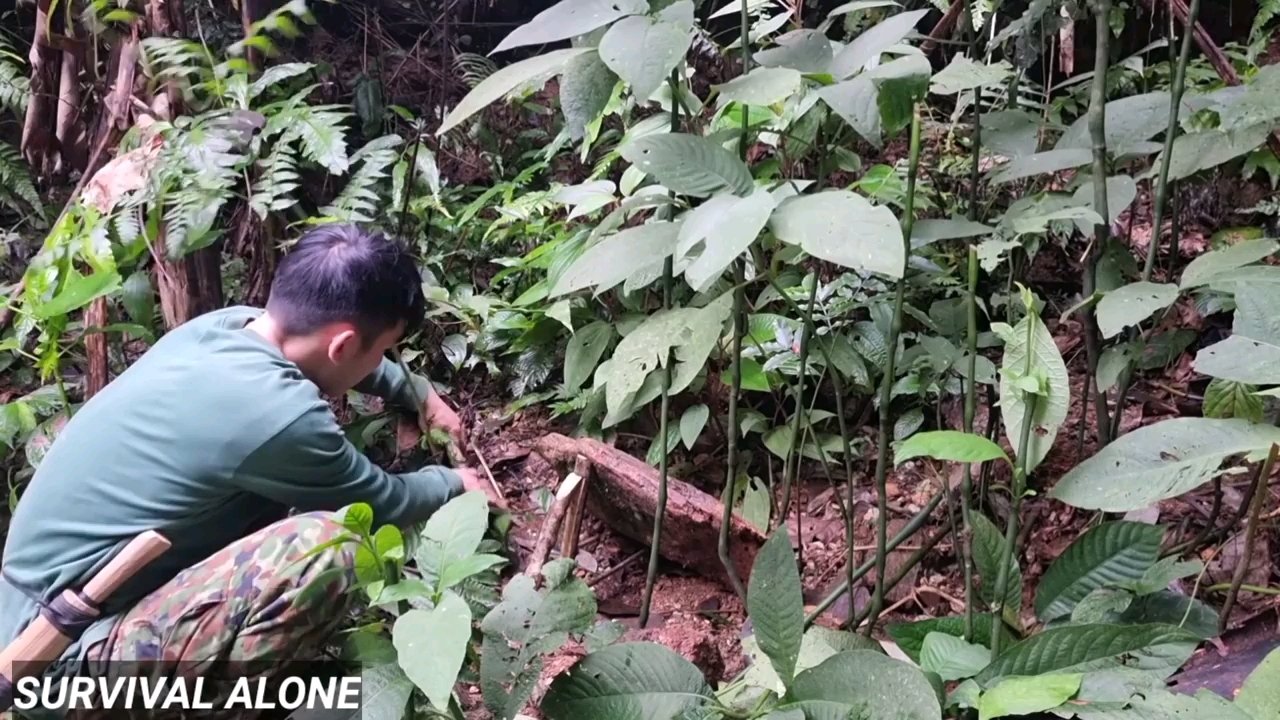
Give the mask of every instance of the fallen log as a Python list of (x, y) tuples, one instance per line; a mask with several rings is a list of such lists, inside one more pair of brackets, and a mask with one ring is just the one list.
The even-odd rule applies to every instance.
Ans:
[[(590, 438), (573, 439), (559, 434), (548, 434), (535, 444), (532, 451), (560, 470), (572, 467), (580, 455), (589, 461), (594, 476), (587, 486), (586, 509), (616, 532), (638, 542), (649, 544), (658, 497), (659, 472), (641, 460), (608, 445)], [(732, 584), (718, 555), (718, 541), (723, 507), (717, 499), (674, 477), (669, 477), (667, 510), (659, 553), (666, 560), (718, 582), (732, 590)], [(735, 515), (730, 534), (730, 555), (739, 577), (748, 578), (757, 552), (766, 539), (758, 530)]]

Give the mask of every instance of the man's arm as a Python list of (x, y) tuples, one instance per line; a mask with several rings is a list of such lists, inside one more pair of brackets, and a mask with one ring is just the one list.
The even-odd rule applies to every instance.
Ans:
[(379, 397), (392, 402), (409, 412), (421, 412), (421, 407), (415, 404), (415, 389), (417, 402), (425, 402), (435, 392), (426, 378), (416, 375), (407, 375), (397, 362), (384, 357), (376, 370), (353, 388), (358, 392)]
[(305, 413), (252, 453), (241, 465), (233, 480), (240, 488), (304, 511), (333, 510), (358, 502), (368, 503), (374, 511), (375, 525), (392, 524), (402, 527), (425, 520), (441, 506), (464, 491), (462, 476), (445, 467), (431, 466), (412, 473), (391, 474), (378, 467), (352, 445), (324, 403), (318, 403), (313, 409)]

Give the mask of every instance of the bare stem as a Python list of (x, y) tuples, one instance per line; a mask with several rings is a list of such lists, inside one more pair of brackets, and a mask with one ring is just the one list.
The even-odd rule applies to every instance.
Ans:
[(908, 179), (903, 223), (904, 262), (902, 277), (898, 283), (880, 397), (880, 427), (876, 474), (876, 483), (878, 507), (877, 527), (876, 582), (866, 633), (870, 638), (880, 612), (884, 609), (885, 576), (887, 556), (887, 499), (886, 480), (892, 419), (890, 407), (898, 340), (901, 330), (907, 271), (911, 254), (911, 235), (914, 223), (914, 201), (919, 162), (920, 138), (920, 110), (918, 103), (913, 106), (911, 126)]
[(723, 509), (718, 546), (718, 553), (733, 587), (744, 603), (746, 602), (746, 590), (736, 571), (730, 552), (730, 534), (737, 474), (738, 451), (737, 446), (739, 432), (738, 415), (738, 401), (741, 385), (741, 362), (742, 340), (744, 328), (743, 318), (745, 302), (742, 261), (734, 264), (735, 289), (734, 294), (732, 356), (732, 385), (729, 398), (727, 440), (726, 483), (722, 498)]
[[(1109, 213), (1107, 199), (1107, 153), (1105, 135), (1105, 114), (1106, 80), (1108, 66), (1110, 27), (1108, 21), (1112, 0), (1095, 0), (1096, 39), (1095, 68), (1087, 119), (1092, 141), (1093, 157), (1094, 209), (1103, 221), (1096, 226), (1083, 271), (1083, 295), (1087, 298), (1094, 294), (1096, 269), (1098, 259), (1109, 238)], [(1083, 310), (1084, 325), (1088, 370), (1091, 376), (1096, 374), (1101, 351), (1094, 309), (1091, 304)], [(1094, 397), (1099, 449), (1111, 441), (1111, 427), (1105, 393), (1096, 392)], [(1121, 413), (1123, 409), (1117, 405), (1116, 412)]]
[(779, 526), (784, 525), (789, 511), (792, 489), (800, 465), (802, 441), (802, 430), (801, 425), (806, 415), (803, 405), (803, 395), (810, 340), (813, 333), (813, 324), (812, 320), (819, 280), (816, 270), (807, 309), (802, 325), (799, 356), (799, 371), (795, 385), (795, 409), (790, 446), (784, 464), (783, 496), (778, 519)]
[[(977, 346), (976, 289), (978, 273), (978, 264), (975, 245), (970, 244), (968, 255), (968, 266), (967, 327), (969, 356), (967, 369), (968, 379), (965, 390), (964, 422), (963, 429), (965, 433), (973, 433), (974, 417), (976, 409), (976, 366)], [(971, 512), (972, 482), (971, 463), (964, 463), (961, 487), (962, 531), (960, 542), (964, 578), (965, 604), (964, 639), (971, 643), (973, 635), (973, 614), (974, 598), (972, 558), (972, 537)]]
[(1267, 457), (1254, 480), (1254, 487), (1249, 519), (1246, 527), (1243, 550), (1234, 572), (1231, 585), (1221, 611), (1219, 622), (1219, 633), (1224, 632), (1229, 618), (1239, 592), (1250, 567), (1254, 545), (1262, 511), (1265, 507), (1268, 495), (1267, 482), (1280, 449), (1280, 444), (1273, 444)]

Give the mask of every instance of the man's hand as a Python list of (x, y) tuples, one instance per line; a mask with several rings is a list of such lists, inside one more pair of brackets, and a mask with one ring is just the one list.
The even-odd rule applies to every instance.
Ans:
[(486, 494), (490, 506), (504, 510), (508, 509), (504, 500), (498, 496), (491, 484), (474, 470), (469, 468), (455, 468), (452, 470), (461, 476), (465, 492), (480, 491)]
[(432, 391), (428, 395), (419, 414), (419, 425), (424, 433), (428, 433), (434, 428), (440, 428), (449, 434), (459, 451), (464, 451), (467, 446), (465, 432), (460, 418), (456, 412), (446, 404), (438, 394)]

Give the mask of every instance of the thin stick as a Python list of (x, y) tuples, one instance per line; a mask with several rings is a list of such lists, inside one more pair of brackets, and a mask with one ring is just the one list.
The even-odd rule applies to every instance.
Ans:
[[(967, 333), (969, 358), (968, 367), (968, 381), (965, 391), (964, 422), (963, 431), (972, 434), (976, 407), (976, 359), (977, 353), (976, 290), (978, 270), (976, 246), (970, 243), (968, 255)], [(962, 531), (960, 544), (964, 578), (964, 639), (971, 643), (973, 636), (973, 595), (971, 502), (972, 494), (972, 482), (971, 463), (963, 463), (961, 489), (961, 509)]]
[[(891, 590), (899, 584), (913, 568), (919, 564), (927, 553), (933, 549), (941, 539), (951, 532), (950, 526), (944, 525), (938, 532), (925, 540), (922, 544), (898, 569), (893, 578), (890, 579), (886, 585), (887, 589)], [(872, 614), (872, 608), (868, 607), (851, 620), (848, 627), (852, 629), (857, 627)], [(873, 625), (868, 623), (869, 628)]]
[(645, 550), (639, 550), (621, 561), (611, 568), (588, 580), (586, 584), (590, 587), (593, 587), (599, 583), (617, 574), (622, 570), (639, 559), (645, 554)]
[(1235, 603), (1240, 589), (1249, 570), (1258, 527), (1260, 523), (1259, 519), (1268, 497), (1267, 482), (1278, 453), (1280, 453), (1280, 444), (1273, 444), (1267, 457), (1254, 480), (1254, 490), (1249, 521), (1246, 527), (1243, 551), (1236, 566), (1231, 585), (1221, 611), (1219, 622), (1219, 634), (1225, 632), (1228, 619)]
[(722, 498), (722, 514), (718, 545), (718, 554), (735, 591), (745, 604), (747, 596), (746, 589), (738, 575), (730, 551), (730, 537), (737, 472), (739, 426), (738, 421), (738, 401), (741, 385), (741, 357), (744, 328), (743, 316), (745, 311), (745, 301), (743, 285), (743, 260), (734, 263), (735, 289), (734, 293), (732, 357), (732, 385), (729, 398), (727, 439), (726, 482)]
[(880, 431), (876, 475), (878, 507), (877, 528), (877, 577), (866, 634), (870, 637), (884, 603), (887, 533), (887, 497), (886, 480), (892, 419), (890, 407), (898, 338), (901, 331), (907, 271), (911, 254), (911, 234), (914, 223), (914, 196), (919, 163), (920, 135), (920, 110), (917, 102), (913, 107), (910, 142), (908, 180), (903, 225), (904, 260), (903, 277), (899, 280), (895, 300), (895, 308), (888, 341), (888, 349), (881, 389), (880, 416)]
[(784, 464), (783, 496), (778, 519), (779, 526), (785, 524), (790, 505), (792, 487), (800, 464), (802, 433), (801, 424), (805, 417), (805, 410), (803, 404), (803, 396), (810, 338), (812, 334), (812, 318), (819, 281), (818, 275), (815, 270), (813, 285), (811, 289), (807, 311), (802, 324), (799, 357), (799, 371), (795, 385), (795, 412), (790, 445)]
[[(1094, 239), (1090, 244), (1083, 272), (1083, 293), (1086, 298), (1094, 293), (1097, 261), (1109, 237), (1110, 224), (1106, 182), (1107, 174), (1105, 127), (1106, 77), (1109, 61), (1109, 40), (1110, 32), (1108, 20), (1112, 0), (1095, 0), (1096, 38), (1095, 68), (1087, 119), (1092, 141), (1093, 159), (1094, 209), (1101, 218), (1101, 223), (1095, 225)], [(1089, 374), (1095, 377), (1101, 352), (1099, 335), (1093, 306), (1083, 309), (1084, 330)], [(1094, 399), (1099, 449), (1105, 447), (1112, 438), (1111, 427), (1105, 393), (1097, 392)], [(1121, 415), (1123, 408), (1117, 404), (1116, 413)]]
[[(672, 351), (668, 350), (664, 369), (661, 399), (660, 439), (661, 447), (660, 474), (657, 505), (652, 532), (652, 542), (646, 581), (638, 622), (640, 628), (647, 628), (660, 553), (660, 545), (668, 493), (669, 449), (667, 444), (670, 401), (670, 390), (673, 370)], [(671, 132), (679, 132), (679, 77), (677, 69), (672, 69), (669, 80), (673, 99), (672, 105)], [(671, 309), (673, 284), (673, 257), (666, 256), (663, 273), (663, 305), (666, 310)]]

